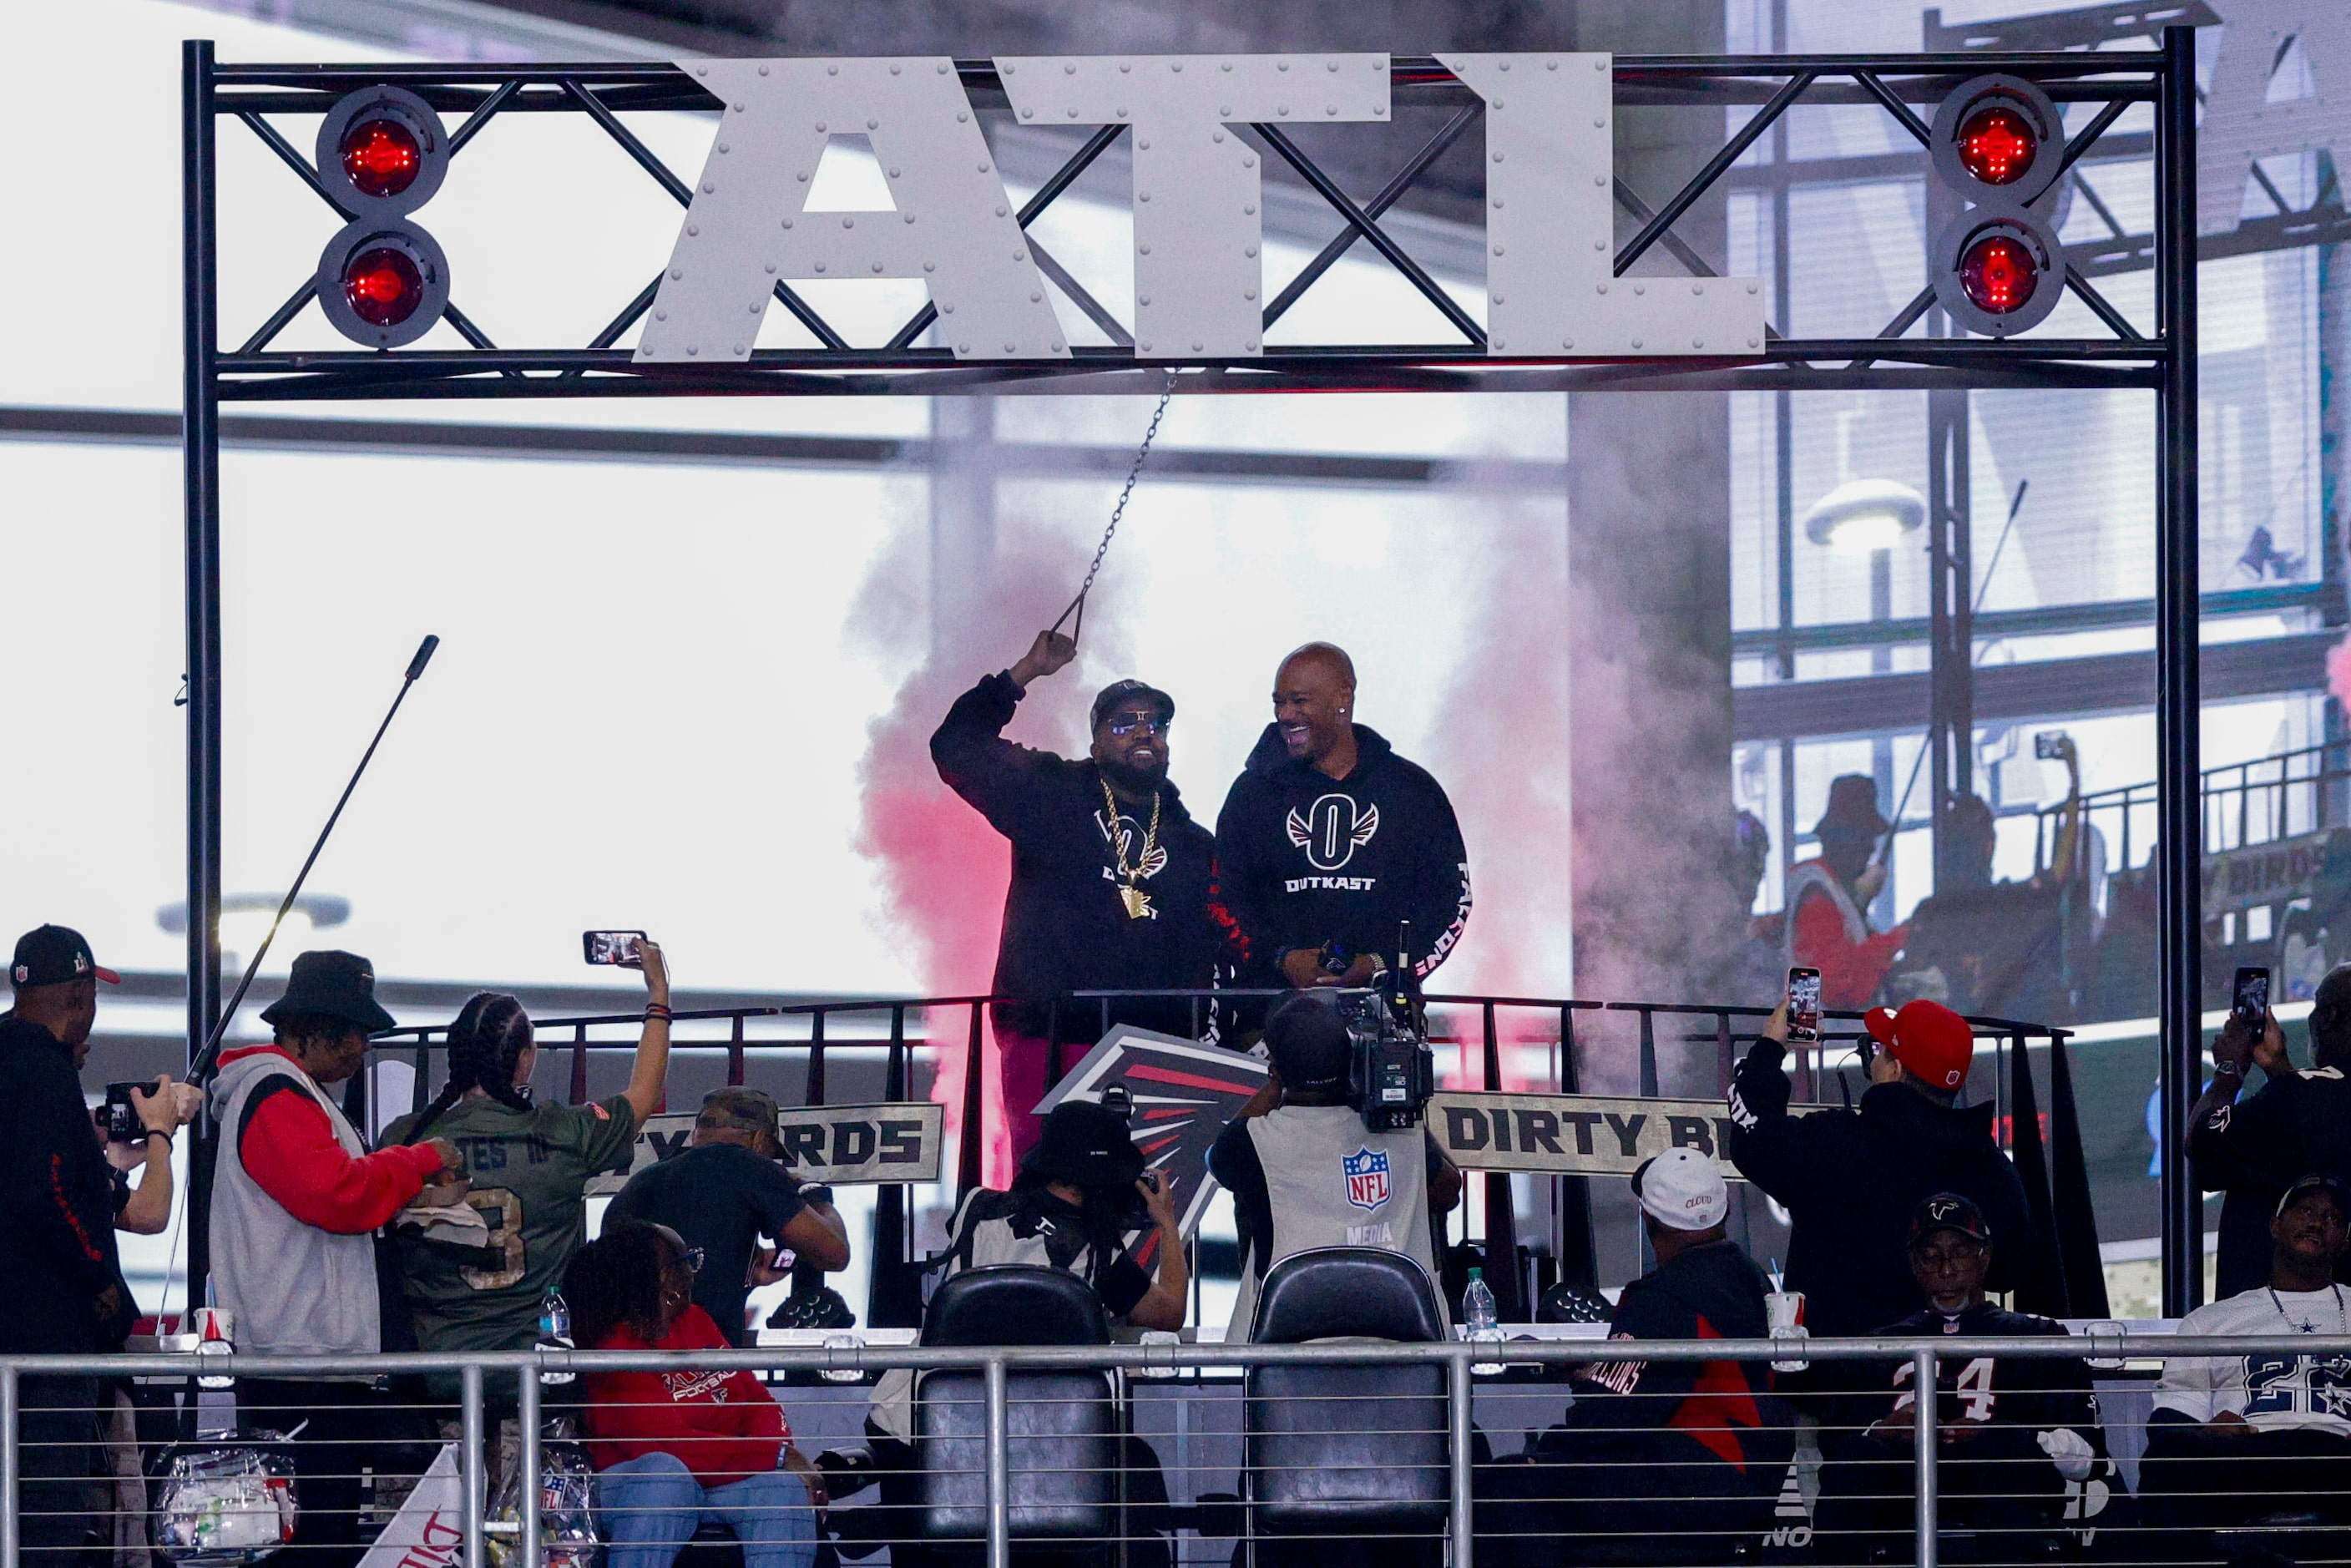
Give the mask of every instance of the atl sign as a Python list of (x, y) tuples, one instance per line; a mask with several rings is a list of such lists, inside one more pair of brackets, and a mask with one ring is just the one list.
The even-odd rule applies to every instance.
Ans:
[[(959, 359), (1064, 360), (1071, 353), (1015, 209), (952, 61), (944, 57), (681, 61), (725, 106), (636, 355), (640, 362), (705, 363), (747, 361), (779, 279), (919, 279), (938, 308), (940, 336)], [(1016, 120), (1024, 126), (1128, 127), (1132, 144), (1134, 353), (1144, 361), (1244, 360), (1263, 354), (1262, 170), (1258, 151), (1235, 128), (1386, 121), (1391, 111), (1389, 56), (1380, 53), (1000, 57), (995, 62)], [(1484, 102), (1488, 351), (1504, 357), (1748, 357), (1763, 348), (1765, 299), (1757, 278), (1616, 277), (1613, 264), (1612, 57), (1604, 53), (1442, 54), (1437, 58)], [(826, 145), (836, 135), (865, 136), (884, 174), (894, 210), (849, 213), (810, 209), (808, 198)]]

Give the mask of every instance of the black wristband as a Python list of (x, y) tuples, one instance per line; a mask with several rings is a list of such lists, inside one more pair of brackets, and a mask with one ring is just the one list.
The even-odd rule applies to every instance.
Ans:
[(145, 1132), (141, 1140), (142, 1145), (146, 1140), (160, 1136), (163, 1138), (170, 1146), (174, 1141), (174, 1134), (166, 1130), (149, 1128)]

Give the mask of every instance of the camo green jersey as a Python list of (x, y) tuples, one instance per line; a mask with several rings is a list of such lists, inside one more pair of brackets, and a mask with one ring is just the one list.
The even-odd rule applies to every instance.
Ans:
[[(540, 1304), (585, 1237), (585, 1184), (597, 1174), (625, 1169), (632, 1157), (637, 1119), (625, 1097), (576, 1106), (539, 1103), (519, 1112), (488, 1097), (463, 1100), (423, 1129), (427, 1136), (447, 1138), (460, 1151), (470, 1186), (467, 1203), (481, 1212), (490, 1232), (488, 1251), (461, 1250), (404, 1232), (401, 1237), (403, 1284), (421, 1348), (431, 1351), (523, 1349), (536, 1342)], [(403, 1142), (415, 1117), (397, 1120), (386, 1132), (386, 1143)]]

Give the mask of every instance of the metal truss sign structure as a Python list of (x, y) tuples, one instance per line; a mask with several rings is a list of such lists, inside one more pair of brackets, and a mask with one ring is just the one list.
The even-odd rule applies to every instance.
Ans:
[[(214, 383), (225, 399), (1135, 391), (1179, 370), (1184, 392), (2010, 385), (2154, 387), (2166, 348), (2102, 298), (2084, 268), (2064, 269), (2063, 286), (2106, 330), (2095, 337), (1976, 338), (1948, 327), (1930, 284), (1871, 338), (1800, 340), (1771, 329), (1762, 280), (1730, 277), (1676, 228), (1795, 106), (1875, 105), (1925, 147), (1934, 106), (1988, 64), (1982, 54), (1667, 58), (1535, 52), (1408, 57), (1370, 54), (682, 61), (672, 67), (191, 67), (191, 201), (210, 219), (213, 126), (238, 120), (346, 218), (354, 205), (275, 122), (332, 113), (355, 92), (385, 89), (462, 120), (445, 141), (452, 157), (500, 114), (576, 114), (614, 142), (683, 208), (669, 264), (586, 345), (496, 346), (462, 308), (465, 257), (444, 315), (467, 349), (287, 353), (270, 346), (332, 279), (307, 279), (242, 347), (214, 353)], [(1123, 320), (1029, 231), (1120, 138), (1131, 141), (1134, 309)], [(1468, 309), (1380, 222), (1465, 138), (1483, 144), (1484, 309)], [(2058, 104), (2095, 106), (2055, 152), (2060, 177), (2095, 152), (2126, 111), (2160, 97), (2165, 57), (2152, 50), (1999, 55), (1997, 65)], [(1278, 341), (1274, 329), (1305, 293), (1359, 246), (1395, 271), (1444, 323), (1441, 341), (1389, 343), (1372, 321), (1344, 342)], [(1613, 169), (1614, 121), (1622, 108), (1707, 105), (1753, 109), (1680, 190), (1655, 206)], [(1375, 136), (1403, 106), (1451, 111), (1376, 193), (1358, 200), (1300, 145), (1300, 127), (1359, 127)], [(1292, 278), (1270, 281), (1262, 259), (1261, 193), (1267, 169), (1284, 166), (1327, 207), (1338, 234)], [(879, 344), (852, 344), (792, 286), (796, 281), (920, 279), (932, 299)], [(834, 134), (865, 135), (886, 171), (894, 212), (850, 214), (810, 210), (810, 173)], [(983, 133), (988, 120), (1074, 132), (1065, 162), (1017, 207)], [(673, 170), (622, 120), (632, 112), (699, 110), (716, 120), (699, 174)], [(776, 304), (799, 320), (810, 347), (758, 348), (762, 320)], [(1057, 290), (1106, 342), (1073, 344), (1050, 300)], [(1640, 225), (1622, 246), (1613, 236), (1620, 208)]]
[[(217, 66), (209, 42), (188, 43), (183, 70), (190, 1041), (204, 1041), (219, 1018), (222, 786), (221, 405), (224, 402), (641, 396), (1162, 392), (2138, 388), (2158, 402), (2158, 699), (2162, 1147), (2178, 1149), (2201, 1071), (2196, 378), (2197, 97), (2193, 30), (2169, 26), (2158, 49), (1685, 57), (1578, 54), (685, 61), (668, 66)], [(2103, 330), (2087, 337), (1958, 328), (1932, 236), (1924, 287), (1872, 337), (1809, 340), (1765, 324), (1775, 301), (1682, 229), (1795, 106), (1876, 106), (1924, 151), (1949, 126), (1949, 99), (1996, 68), (2014, 115), (2044, 115), (2059, 144), (2045, 196), (1991, 211), (1994, 293), (2035, 266)], [(683, 210), (669, 262), (585, 344), (501, 348), (465, 312), (466, 256), (448, 256), (409, 216), (433, 192), (416, 160), (457, 158), (486, 124), (505, 114), (572, 115), (613, 142)], [(219, 341), (217, 150), (224, 120), (240, 122), (347, 222), (317, 270), (239, 347)], [(1121, 320), (1031, 228), (1120, 138), (1132, 139), (1134, 309)], [(2138, 105), (2152, 108), (2152, 131), (2118, 133), (2109, 155), (2154, 157), (2152, 235), (2105, 269), (2070, 264), (2044, 204)], [(1484, 309), (1468, 309), (1382, 221), (1475, 129), (1483, 151)], [(1359, 246), (1376, 254), (1445, 323), (1438, 341), (1391, 343), (1371, 321), (1342, 341), (1295, 341), (1275, 329), (1301, 298)], [(1627, 108), (1750, 109), (1678, 191), (1656, 204), (1613, 167), (1614, 120)], [(1259, 218), (1266, 169), (1283, 166), (1335, 219), (1337, 234), (1269, 298)], [(923, 279), (931, 299), (879, 343), (852, 344), (791, 285), (845, 277)], [(1438, 110), (1443, 123), (1369, 196), (1353, 195), (1304, 148), (1346, 127), (1376, 137), (1403, 108)], [(801, 188), (835, 132), (869, 136), (893, 186), (893, 213), (812, 215)], [(2196, 1294), (2200, 1212), (2182, 1160), (2163, 1165), (2165, 1308), (2181, 1312)], [(1073, 131), (1062, 165), (1015, 208), (984, 133), (987, 122)], [(668, 167), (623, 120), (627, 115), (709, 113), (717, 122), (698, 179)], [(2093, 276), (2152, 264), (2152, 329), (2144, 330), (2098, 292)], [(318, 353), (271, 346), (315, 301), (360, 348)], [(354, 93), (381, 110), (377, 143), (339, 144), (324, 131)], [(2234, 144), (2251, 157), (2315, 133), (2305, 116), (2249, 127)], [(758, 328), (779, 303), (810, 346), (760, 348)], [(410, 322), (447, 320), (466, 348), (415, 348)], [(1071, 339), (1048, 287), (1084, 316), (1100, 343)], [(319, 158), (306, 157), (278, 122), (319, 127)], [(1616, 211), (1638, 226), (1614, 244)]]

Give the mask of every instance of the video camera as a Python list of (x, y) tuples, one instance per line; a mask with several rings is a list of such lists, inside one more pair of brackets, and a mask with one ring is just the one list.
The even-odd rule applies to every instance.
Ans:
[(1394, 984), (1392, 969), (1374, 989), (1341, 993), (1338, 1006), (1351, 1040), (1347, 1103), (1359, 1111), (1368, 1130), (1378, 1133), (1405, 1130), (1421, 1124), (1426, 1106), (1436, 1089), (1433, 1057), (1419, 1009)]

